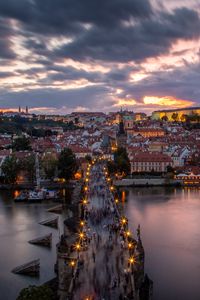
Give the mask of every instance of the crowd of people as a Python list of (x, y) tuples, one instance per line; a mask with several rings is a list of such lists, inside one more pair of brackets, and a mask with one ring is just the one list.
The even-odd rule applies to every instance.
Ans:
[(87, 225), (84, 229), (85, 238), (85, 242), (88, 246), (88, 250), (84, 253), (81, 254), (81, 260), (83, 263), (83, 267), (79, 274), (78, 281), (73, 299), (86, 299), (89, 294), (91, 299), (99, 300), (108, 299), (126, 299), (126, 295), (130, 292), (129, 283), (130, 278), (126, 274), (125, 266), (127, 266), (124, 257), (124, 252), (126, 241), (124, 230), (121, 225), (118, 212), (114, 202), (113, 196), (105, 176), (102, 165), (97, 164), (91, 169), (89, 183), (86, 196), (88, 200), (88, 204), (85, 208), (84, 215)]

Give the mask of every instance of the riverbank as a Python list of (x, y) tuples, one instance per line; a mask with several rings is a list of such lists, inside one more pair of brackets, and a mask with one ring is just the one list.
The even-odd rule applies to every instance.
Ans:
[[(0, 184), (0, 190), (18, 190), (29, 189), (33, 189), (36, 185), (37, 184), (31, 183), (20, 183), (22, 184), (17, 183), (15, 184)], [(74, 188), (76, 183), (73, 181), (74, 182), (64, 183), (46, 182), (42, 182), (41, 185), (43, 188), (52, 189), (72, 189)]]
[(138, 187), (155, 186), (180, 186), (182, 185), (182, 181), (180, 180), (176, 180), (167, 178), (163, 178), (159, 177), (160, 178), (127, 178), (120, 180), (114, 180), (113, 183), (116, 187)]

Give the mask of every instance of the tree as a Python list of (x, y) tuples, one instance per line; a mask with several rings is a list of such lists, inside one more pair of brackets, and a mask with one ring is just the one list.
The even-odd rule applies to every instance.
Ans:
[(49, 287), (44, 285), (45, 286), (38, 286), (40, 287), (34, 286), (30, 286), (27, 288), (22, 289), (22, 290), (19, 295), (17, 299), (18, 300), (53, 300), (54, 298), (53, 292)]
[(117, 167), (114, 161), (108, 161), (107, 164), (107, 166), (109, 174), (113, 174), (117, 172)]
[(46, 154), (42, 159), (41, 163), (42, 167), (44, 170), (45, 174), (48, 179), (52, 179), (55, 175), (56, 170), (58, 165), (58, 161), (56, 157), (55, 159), (55, 156), (50, 153), (51, 154)]
[(168, 173), (174, 173), (174, 168), (170, 165), (168, 165), (166, 169)]
[(28, 176), (28, 179), (32, 182), (34, 181), (35, 175), (35, 156), (33, 155), (26, 157), (22, 159), (20, 159), (19, 164), (19, 169), (23, 171), (27, 171), (26, 172)]
[(114, 161), (112, 162), (108, 162), (108, 169), (111, 174), (118, 172), (126, 176), (129, 174), (131, 169), (130, 162), (126, 149), (122, 147), (119, 147), (114, 153)]
[(86, 155), (85, 158), (88, 162), (89, 163), (93, 162), (92, 161), (92, 157), (90, 155)]
[(26, 136), (22, 136), (18, 138), (13, 141), (12, 145), (12, 149), (16, 151), (18, 151), (31, 150), (30, 139), (25, 137)]
[(78, 166), (76, 158), (72, 150), (68, 148), (65, 148), (61, 153), (58, 160), (58, 168), (59, 176), (65, 179), (66, 180), (72, 179), (74, 175), (78, 168)]
[(167, 122), (168, 121), (168, 117), (165, 115), (160, 119), (163, 121)]
[(187, 118), (187, 115), (186, 114), (182, 114), (180, 120), (181, 118), (181, 122), (185, 122)]
[(178, 119), (178, 113), (174, 112), (171, 117), (174, 121), (177, 121)]
[(16, 157), (14, 156), (10, 156), (12, 157), (7, 157), (3, 163), (1, 167), (3, 175), (4, 175), (5, 181), (7, 183), (12, 184), (16, 182), (17, 178), (17, 176), (19, 168)]

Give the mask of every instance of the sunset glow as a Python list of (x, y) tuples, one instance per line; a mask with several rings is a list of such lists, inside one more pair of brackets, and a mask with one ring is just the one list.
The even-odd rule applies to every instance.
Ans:
[[(85, 9), (78, 14), (72, 12), (68, 7), (68, 2), (55, 5), (49, 0), (48, 7), (35, 3), (32, 10), (32, 2), (27, 2), (28, 19), (19, 14), (13, 15), (14, 5), (5, 4), (6, 15), (2, 12), (0, 23), (0, 29), (2, 26), (2, 36), (0, 36), (0, 58), (1, 62), (0, 71), (0, 109), (14, 109), (27, 103), (32, 111), (39, 113), (45, 111), (52, 114), (60, 112), (64, 114), (75, 111), (80, 107), (84, 111), (115, 111), (122, 106), (132, 109), (137, 112), (144, 111), (149, 113), (160, 107), (181, 108), (191, 106), (198, 106), (200, 101), (199, 80), (200, 16), (200, 12), (194, 1), (168, 1), (160, 6), (157, 0), (142, 0), (127, 5), (127, 0), (113, 3), (111, 12), (102, 10), (104, 6), (100, 5), (98, 15), (92, 10), (90, 4), (85, 2)], [(79, 0), (74, 3), (75, 11), (79, 11)], [(54, 11), (53, 18), (49, 18), (52, 9)], [(102, 20), (106, 21), (102, 27)]]
[(149, 96), (145, 96), (144, 99), (144, 104), (150, 105), (149, 104), (161, 106), (165, 106), (180, 108), (188, 107), (193, 105), (194, 103), (195, 102), (185, 100), (177, 99), (176, 99), (172, 97), (166, 97), (168, 96), (163, 97)]

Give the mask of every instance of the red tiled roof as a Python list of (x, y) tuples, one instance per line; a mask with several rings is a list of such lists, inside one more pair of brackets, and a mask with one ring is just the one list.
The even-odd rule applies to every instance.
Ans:
[(169, 162), (173, 161), (171, 159), (168, 155), (160, 153), (152, 153), (148, 152), (144, 152), (142, 153), (138, 153), (133, 156), (132, 161), (135, 162)]

